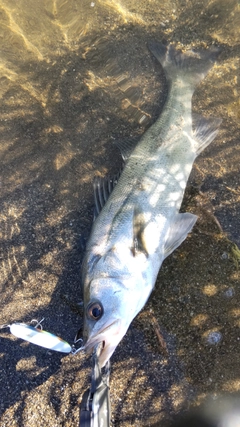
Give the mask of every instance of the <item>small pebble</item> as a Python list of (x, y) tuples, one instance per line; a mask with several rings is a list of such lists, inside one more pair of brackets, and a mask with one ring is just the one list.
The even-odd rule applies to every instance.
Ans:
[(235, 292), (233, 288), (228, 288), (230, 289), (227, 289), (224, 293), (226, 297), (230, 298), (234, 296)]
[(222, 259), (228, 259), (228, 255), (227, 252), (223, 252), (223, 254), (221, 256)]
[(222, 334), (218, 331), (214, 331), (209, 333), (206, 339), (207, 339), (207, 341), (210, 345), (214, 345), (219, 343), (222, 339)]

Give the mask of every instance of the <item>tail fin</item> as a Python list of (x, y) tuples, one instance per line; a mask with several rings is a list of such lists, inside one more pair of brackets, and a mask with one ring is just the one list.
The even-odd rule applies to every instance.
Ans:
[(165, 71), (167, 79), (171, 81), (178, 79), (181, 79), (188, 82), (194, 87), (204, 78), (213, 65), (221, 50), (217, 46), (212, 46), (209, 50), (188, 51), (184, 53), (179, 50), (177, 50), (173, 44), (166, 45), (156, 42), (151, 42), (148, 46), (150, 50), (160, 63)]

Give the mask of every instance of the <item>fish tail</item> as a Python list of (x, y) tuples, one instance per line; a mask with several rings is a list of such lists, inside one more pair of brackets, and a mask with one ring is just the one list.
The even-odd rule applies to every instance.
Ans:
[(179, 50), (172, 44), (165, 45), (157, 42), (152, 42), (148, 44), (149, 49), (161, 64), (166, 74), (167, 80), (171, 81), (179, 79), (189, 83), (194, 89), (206, 75), (213, 65), (219, 54), (220, 50), (216, 45), (207, 50), (197, 50), (195, 51), (191, 50), (184, 53)]

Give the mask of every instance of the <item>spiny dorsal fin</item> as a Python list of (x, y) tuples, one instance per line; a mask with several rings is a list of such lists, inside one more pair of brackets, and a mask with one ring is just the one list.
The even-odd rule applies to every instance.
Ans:
[(121, 174), (123, 169), (123, 167), (122, 167), (119, 172), (112, 177), (106, 177), (102, 178), (100, 177), (96, 177), (95, 176), (93, 185), (94, 191), (94, 200), (95, 204), (94, 215), (94, 221), (106, 203), (112, 191), (116, 185)]

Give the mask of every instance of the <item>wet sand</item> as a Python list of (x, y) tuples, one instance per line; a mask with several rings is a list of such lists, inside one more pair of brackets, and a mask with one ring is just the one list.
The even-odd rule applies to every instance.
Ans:
[[(121, 157), (114, 143), (123, 139), (138, 139), (159, 115), (167, 95), (166, 82), (160, 66), (147, 49), (147, 42), (153, 39), (173, 41), (181, 47), (207, 47), (216, 42), (222, 50), (218, 63), (195, 91), (192, 110), (202, 115), (223, 118), (221, 129), (216, 139), (199, 157), (194, 165), (181, 209), (200, 216), (190, 236), (163, 264), (155, 289), (147, 305), (134, 321), (112, 358), (111, 382), (112, 426), (165, 426), (174, 415), (183, 413), (191, 405), (197, 405), (209, 395), (231, 394), (240, 390), (240, 317), (239, 256), (236, 245), (240, 245), (239, 228), (240, 206), (239, 149), (240, 89), (239, 63), (240, 49), (240, 9), (237, 1), (224, 1), (176, 2), (112, 0), (94, 1), (46, 1), (12, 2), (1, 0), (0, 5), (1, 54), (0, 59), (0, 159), (0, 257), (1, 307), (0, 324), (44, 319), (44, 329), (57, 334), (71, 343), (81, 323), (81, 293), (80, 270), (84, 244), (91, 229), (93, 209), (92, 178), (116, 173), (122, 165)], [(6, 330), (0, 330), (0, 347), (1, 427), (58, 426), (79, 426), (79, 407), (83, 392), (89, 387), (91, 362), (84, 354), (66, 356), (17, 340)]]

